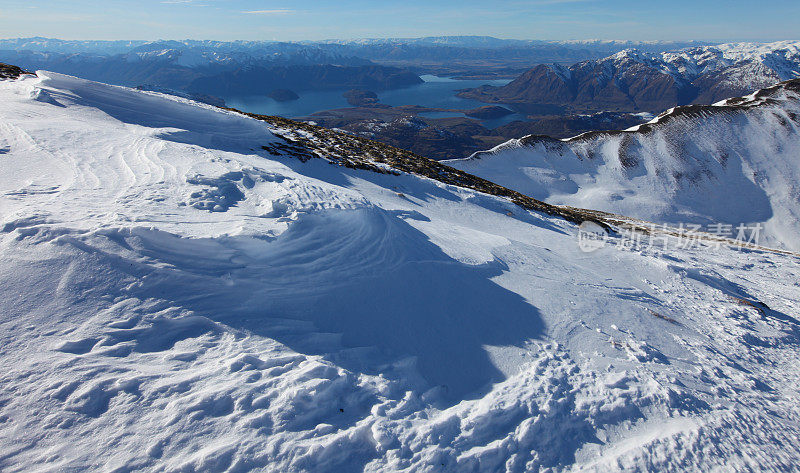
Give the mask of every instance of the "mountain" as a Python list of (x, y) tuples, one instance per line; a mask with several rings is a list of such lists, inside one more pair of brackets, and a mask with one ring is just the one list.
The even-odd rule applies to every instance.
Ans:
[(369, 61), (352, 59), (339, 62), (337, 57), (301, 54), (297, 55), (259, 59), (244, 57), (198, 55), (191, 57), (188, 52), (174, 49), (162, 49), (141, 50), (123, 55), (109, 56), (40, 53), (27, 51), (17, 52), (0, 52), (0, 57), (9, 62), (18, 61), (30, 69), (52, 69), (90, 79), (128, 86), (144, 85), (193, 93), (217, 95), (231, 93), (266, 95), (275, 89), (292, 87), (298, 90), (357, 87), (371, 87), (381, 90), (421, 83), (419, 76), (397, 68), (377, 65), (366, 65)]
[(198, 76), (209, 77), (237, 70), (278, 66), (305, 66), (320, 65), (365, 66), (373, 64), (410, 68), (418, 74), (435, 72), (448, 75), (484, 73), (490, 75), (516, 73), (533, 63), (550, 62), (569, 63), (603, 57), (628, 47), (636, 47), (661, 52), (699, 43), (580, 42), (557, 42), (506, 40), (472, 36), (375, 40), (296, 42), (258, 41), (163, 40), (151, 41), (78, 41), (41, 38), (0, 39), (0, 61), (21, 65), (32, 70), (45, 69), (120, 85), (135, 86), (148, 83), (167, 88), (181, 89)]
[(644, 51), (659, 52), (706, 45), (709, 43), (694, 41), (602, 41), (598, 40), (576, 41), (530, 40), (503, 39), (487, 36), (439, 36), (416, 38), (384, 38), (345, 40), (309, 41), (302, 44), (341, 47), (358, 55), (377, 60), (398, 58), (412, 50), (427, 51), (427, 55), (450, 54), (449, 58), (454, 60), (453, 53), (471, 54), (485, 58), (492, 58), (491, 54), (530, 56), (545, 56), (549, 54), (562, 54), (579, 56), (585, 59), (590, 57), (599, 58), (630, 48), (638, 48)]
[[(266, 81), (293, 66), (305, 66), (305, 71), (318, 76), (329, 72), (332, 65), (342, 66), (344, 73), (362, 77), (374, 73), (384, 75), (397, 73), (391, 67), (381, 72), (382, 66), (375, 66), (368, 60), (329, 53), (318, 48), (294, 43), (258, 42), (174, 41), (140, 42), (125, 42), (126, 48), (121, 47), (120, 42), (81, 42), (43, 39), (38, 41), (0, 40), (0, 61), (22, 65), (30, 70), (45, 69), (105, 82), (133, 87), (146, 84), (151, 86), (184, 91), (196, 80), (225, 78), (229, 75), (253, 75), (255, 70), (264, 74), (253, 79), (259, 81)], [(259, 89), (259, 93), (268, 94), (272, 89)], [(252, 84), (246, 84), (250, 89), (257, 88)], [(358, 69), (370, 65), (374, 66), (368, 69)]]
[(351, 55), (364, 58), (379, 64), (401, 66), (421, 74), (484, 78), (503, 77), (514, 78), (533, 64), (546, 63), (571, 64), (581, 61), (602, 58), (628, 48), (639, 48), (644, 51), (660, 53), (666, 51), (699, 46), (705, 43), (693, 42), (642, 42), (620, 41), (561, 41), (511, 40), (480, 36), (446, 36), (442, 37), (412, 38), (364, 39), (348, 41), (337, 40), (309, 43), (337, 54)]
[[(790, 470), (798, 464), (799, 256), (704, 236), (697, 247), (682, 246), (671, 232), (653, 233), (671, 243), (662, 253), (628, 244), (618, 216), (546, 204), (467, 173), (373, 141), (275, 117), (248, 115), (164, 94), (117, 87), (42, 71), (0, 82), (0, 384), (0, 468), (4, 471), (440, 471), (445, 472)], [(580, 227), (611, 232), (588, 247), (575, 235)]]
[[(638, 48), (644, 51), (659, 52), (706, 44), (698, 42), (571, 41), (508, 40), (482, 36), (445, 36), (441, 37), (286, 42), (274, 41), (236, 41), (184, 40), (130, 41), (65, 40), (38, 37), (32, 38), (0, 39), (0, 52), (39, 53), (97, 56), (140, 56), (148, 52), (181, 56), (181, 65), (195, 65), (234, 60), (241, 62), (247, 59), (277, 59), (289, 64), (337, 64), (364, 65), (364, 59), (380, 61), (405, 60), (444, 60), (505, 58), (570, 62), (593, 58), (600, 58), (627, 48)], [(355, 58), (363, 58), (361, 63), (354, 63)]]
[(450, 165), (551, 203), (593, 208), (660, 223), (725, 224), (759, 223), (763, 225), (762, 241), (766, 244), (800, 250), (800, 185), (800, 79), (794, 79), (744, 97), (728, 99), (710, 106), (693, 105), (668, 110), (650, 122), (624, 131), (587, 133), (563, 141), (536, 135), (510, 141), (487, 152), (477, 153), (467, 160), (445, 161)]
[(52, 38), (36, 37), (24, 38), (0, 39), (0, 50), (31, 51), (74, 54), (79, 53), (104, 54), (108, 55), (121, 54), (129, 51), (134, 48), (147, 44), (147, 41), (114, 41), (92, 40), (64, 40)]
[(485, 86), (460, 92), (460, 96), (490, 103), (505, 103), (514, 105), (521, 110), (536, 113), (573, 111), (643, 111), (656, 112), (674, 106), (694, 103), (708, 104), (734, 96), (743, 95), (783, 80), (788, 80), (800, 76), (800, 42), (784, 41), (769, 44), (743, 43), (696, 47), (675, 52), (649, 53), (634, 49), (627, 49), (600, 60), (584, 61), (568, 67), (561, 65), (540, 65), (529, 70), (510, 83), (501, 87)]
[(276, 89), (289, 89), (298, 91), (315, 90), (361, 88), (380, 90), (395, 89), (423, 83), (419, 76), (398, 68), (377, 65), (352, 67), (332, 65), (294, 65), (290, 66), (250, 67), (196, 78), (185, 87), (191, 92), (225, 96), (266, 94)]
[(156, 57), (172, 59), (181, 66), (195, 66), (231, 62), (245, 63), (249, 61), (270, 60), (275, 63), (294, 64), (339, 64), (364, 65), (370, 62), (350, 57), (333, 55), (312, 44), (271, 41), (234, 41), (230, 42), (203, 40), (114, 41), (84, 41), (43, 38), (21, 38), (17, 39), (0, 39), (0, 50), (5, 54), (12, 52), (23, 54), (45, 53), (58, 56), (114, 57), (121, 56), (133, 61)]
[(199, 40), (113, 41), (91, 40), (65, 40), (43, 37), (0, 39), (0, 50), (21, 50), (58, 53), (124, 54), (149, 45), (166, 45), (170, 49), (184, 50), (189, 49), (244, 54), (254, 57), (263, 57), (275, 54), (285, 54), (289, 51), (308, 51), (338, 47), (346, 51), (345, 55), (352, 55), (361, 48), (374, 47), (385, 47), (384, 52), (375, 58), (387, 58), (393, 48), (413, 47), (440, 48), (443, 52), (448, 48), (462, 48), (466, 50), (508, 50), (513, 48), (546, 51), (553, 48), (561, 48), (588, 53), (597, 57), (603, 57), (628, 48), (637, 48), (644, 51), (659, 52), (706, 45), (710, 43), (694, 41), (616, 41), (610, 40), (566, 41), (526, 40), (503, 39), (487, 36), (438, 36), (415, 38), (387, 38), (288, 42), (276, 41), (227, 41)]

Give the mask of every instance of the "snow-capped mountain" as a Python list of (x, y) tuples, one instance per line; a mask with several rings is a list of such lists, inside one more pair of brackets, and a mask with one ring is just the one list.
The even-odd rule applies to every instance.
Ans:
[(577, 209), (553, 207), (439, 163), (368, 140), (286, 120), (247, 115), (157, 93), (111, 86), (43, 71), (0, 82), (0, 436), (0, 468), (4, 471), (439, 471), (446, 472), (791, 470), (800, 460), (798, 444), (800, 264), (799, 256), (713, 240), (686, 247), (664, 232), (670, 245), (659, 252), (627, 243), (613, 231), (603, 247), (586, 254), (576, 237), (576, 223), (587, 219), (614, 229), (614, 217)]
[(604, 210), (655, 222), (704, 224), (722, 223), (735, 225), (756, 222), (764, 224), (764, 243), (800, 250), (800, 94), (800, 79), (794, 79), (744, 97), (726, 100), (710, 106), (689, 106), (675, 108), (663, 113), (650, 122), (624, 131), (587, 133), (564, 141), (534, 135), (511, 141), (486, 152), (477, 153), (468, 159), (447, 161), (451, 165), (547, 202)]
[(779, 82), (800, 76), (800, 41), (783, 41), (772, 43), (740, 43), (696, 47), (673, 52), (652, 53), (636, 49), (626, 49), (603, 59), (580, 62), (568, 67), (561, 65), (540, 65), (526, 72), (507, 85), (501, 87), (485, 86), (463, 92), (462, 96), (490, 102), (514, 104), (524, 110), (592, 110), (657, 111), (674, 106), (693, 103), (709, 104), (735, 96), (744, 95)]

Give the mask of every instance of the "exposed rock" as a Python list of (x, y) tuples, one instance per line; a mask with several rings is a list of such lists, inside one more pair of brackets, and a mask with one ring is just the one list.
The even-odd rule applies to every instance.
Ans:
[(34, 74), (17, 66), (7, 64), (3, 63), (0, 63), (0, 79), (15, 79), (24, 74)]

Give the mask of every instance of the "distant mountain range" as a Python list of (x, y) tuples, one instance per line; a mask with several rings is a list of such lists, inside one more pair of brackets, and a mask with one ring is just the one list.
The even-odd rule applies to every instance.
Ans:
[(403, 55), (403, 51), (426, 48), (438, 51), (434, 54), (452, 59), (451, 53), (458, 48), (481, 51), (473, 54), (487, 56), (487, 51), (523, 49), (530, 54), (540, 54), (555, 50), (574, 51), (576, 56), (601, 57), (629, 48), (636, 48), (643, 51), (658, 52), (712, 44), (707, 42), (693, 41), (607, 41), (603, 40), (571, 41), (521, 40), (503, 39), (485, 36), (441, 36), (437, 37), (309, 41), (293, 42), (271, 41), (158, 40), (154, 41), (137, 41), (65, 40), (43, 37), (0, 39), (0, 50), (49, 52), (54, 53), (111, 55), (128, 53), (151, 49), (170, 49), (182, 51), (207, 52), (231, 55), (236, 54), (257, 58), (263, 58), (294, 53), (298, 51), (324, 51), (326, 55), (333, 51), (340, 51), (342, 56), (355, 56), (381, 60)]
[[(570, 64), (583, 60), (602, 57), (628, 47), (637, 47), (643, 50), (665, 51), (700, 43), (567, 42), (505, 40), (487, 37), (439, 37), (433, 38), (306, 42), (238, 41), (229, 42), (189, 40), (173, 41), (73, 41), (37, 37), (0, 40), (0, 60), (32, 69), (43, 69), (126, 86), (147, 84), (185, 91), (196, 79), (207, 94), (211, 89), (201, 84), (223, 81), (232, 73), (253, 78), (254, 82), (243, 87), (266, 94), (274, 87), (293, 89), (303, 87), (304, 82), (284, 69), (271, 70), (276, 67), (331, 65), (353, 67), (376, 65), (403, 67), (415, 73), (463, 74), (480, 73), (514, 75), (536, 63), (551, 62)], [(374, 68), (369, 70), (337, 71), (330, 80), (325, 80), (325, 87), (353, 87), (384, 88), (410, 84), (403, 78), (387, 82), (382, 77), (394, 75), (397, 71)], [(358, 76), (377, 71), (377, 78), (359, 82)], [(312, 71), (311, 76), (329, 77), (331, 69)], [(292, 77), (290, 81), (275, 84), (274, 76)], [(306, 81), (309, 87), (319, 85), (320, 81)], [(272, 80), (268, 86), (258, 87), (257, 83)], [(341, 79), (342, 74), (350, 75), (347, 79)], [(221, 84), (216, 89), (228, 87)], [(239, 83), (229, 86), (243, 86)]]
[[(0, 61), (22, 65), (30, 70), (45, 69), (125, 86), (135, 86), (146, 84), (186, 91), (192, 83), (200, 78), (225, 76), (246, 71), (261, 71), (262, 76), (254, 79), (259, 82), (276, 74), (270, 69), (291, 66), (309, 66), (332, 65), (341, 66), (342, 75), (363, 76), (360, 66), (373, 65), (370, 61), (361, 58), (341, 56), (321, 49), (293, 43), (186, 41), (135, 42), (68, 41), (33, 38), (28, 40), (0, 40)], [(274, 84), (266, 84), (258, 92), (267, 95)], [(341, 87), (350, 86), (351, 79), (342, 82)], [(379, 73), (386, 75), (395, 71), (386, 70)], [(363, 85), (371, 86), (372, 82), (368, 81)], [(292, 80), (291, 88), (298, 85)], [(288, 87), (284, 82), (278, 87)]]
[(297, 64), (318, 64), (322, 63), (355, 64), (361, 65), (367, 62), (362, 59), (343, 57), (325, 51), (320, 47), (313, 44), (269, 41), (233, 41), (229, 42), (202, 40), (115, 41), (78, 41), (43, 38), (19, 38), (17, 39), (0, 39), (0, 50), (6, 54), (10, 51), (106, 56), (125, 55), (131, 60), (157, 56), (171, 59), (184, 66), (195, 66), (217, 63), (267, 60), (278, 62)]
[(747, 94), (757, 89), (800, 76), (800, 42), (785, 41), (766, 44), (754, 43), (740, 43), (697, 47), (670, 52), (651, 53), (636, 49), (626, 49), (603, 59), (580, 62), (568, 67), (559, 64), (539, 65), (529, 70), (507, 85), (501, 87), (485, 86), (461, 92), (462, 97), (477, 99), (489, 103), (514, 104), (518, 109), (531, 113), (559, 113), (581, 111), (646, 111), (655, 112), (674, 106), (694, 103), (707, 104), (734, 96)]
[(445, 67), (459, 65), (463, 67), (491, 69), (498, 66), (526, 68), (538, 63), (549, 63), (572, 64), (579, 61), (601, 58), (627, 48), (637, 48), (642, 51), (659, 52), (699, 46), (708, 43), (692, 42), (643, 42), (621, 41), (559, 41), (509, 40), (478, 36), (451, 36), (404, 39), (378, 39), (308, 43), (340, 55), (352, 55), (383, 64), (402, 64), (413, 68), (428, 69), (438, 63)]

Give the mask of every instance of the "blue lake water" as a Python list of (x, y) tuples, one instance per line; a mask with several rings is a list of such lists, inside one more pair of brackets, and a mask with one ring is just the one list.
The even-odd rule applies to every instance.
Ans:
[[(428, 75), (422, 75), (423, 83), (404, 88), (378, 92), (381, 103), (394, 106), (409, 105), (416, 105), (435, 108), (445, 108), (467, 110), (487, 105), (476, 100), (460, 98), (455, 95), (457, 90), (485, 85), (503, 86), (510, 80), (459, 80)], [(248, 112), (294, 118), (306, 116), (316, 112), (332, 109), (350, 107), (343, 95), (348, 89), (298, 92), (299, 100), (284, 102), (278, 102), (266, 96), (224, 97), (228, 106), (240, 109)], [(480, 120), (483, 125), (492, 128), (517, 120), (523, 120), (525, 116), (516, 113), (498, 119)], [(425, 117), (440, 118), (464, 116), (463, 114), (452, 112), (429, 112), (419, 114)]]

